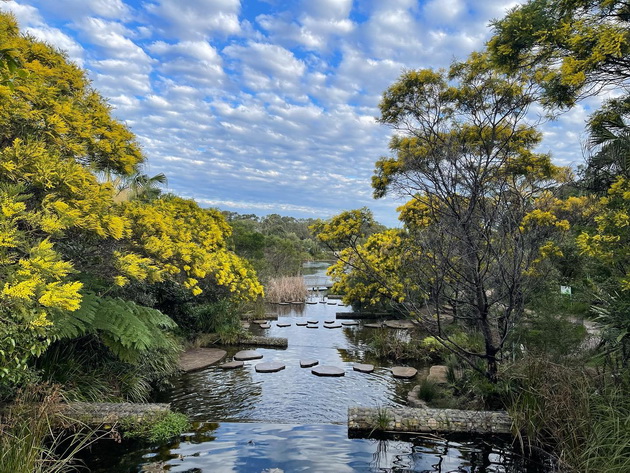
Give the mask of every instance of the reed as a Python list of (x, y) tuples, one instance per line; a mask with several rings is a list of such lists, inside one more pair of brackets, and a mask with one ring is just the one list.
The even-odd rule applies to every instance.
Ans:
[(303, 277), (299, 276), (291, 276), (287, 277), (283, 277), (271, 278), (265, 290), (266, 296), (266, 300), (271, 303), (290, 302), (296, 301), (303, 302), (308, 298), (308, 292)]

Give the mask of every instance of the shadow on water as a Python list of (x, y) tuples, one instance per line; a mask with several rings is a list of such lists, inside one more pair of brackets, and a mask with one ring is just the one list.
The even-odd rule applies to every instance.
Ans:
[[(207, 473), (244, 472), (407, 472), (544, 473), (544, 469), (513, 454), (505, 441), (468, 438), (455, 440), (421, 437), (393, 438), (383, 439), (349, 438), (346, 425), (348, 406), (405, 406), (407, 393), (416, 383), (391, 377), (391, 364), (370, 358), (367, 349), (373, 329), (363, 328), (363, 321), (356, 326), (332, 329), (323, 328), (326, 320), (335, 320), (335, 312), (350, 311), (346, 306), (319, 304), (274, 306), (272, 311), (279, 315), (279, 321), (291, 323), (291, 327), (278, 327), (276, 322), (271, 322), (271, 328), (264, 330), (252, 324), (252, 334), (287, 338), (289, 342), (287, 349), (258, 348), (264, 359), (245, 362), (244, 369), (222, 370), (217, 366), (180, 376), (162, 400), (171, 403), (172, 409), (185, 413), (197, 422), (194, 430), (173, 443), (148, 447), (132, 443), (115, 444), (107, 441), (94, 446), (87, 456), (87, 464), (93, 472), (202, 472)], [(344, 369), (345, 377), (324, 378), (313, 375), (310, 369), (300, 368), (300, 359), (317, 359), (321, 365), (332, 365)], [(285, 363), (286, 369), (276, 373), (256, 373), (255, 366), (260, 361)], [(353, 371), (352, 364), (365, 361), (375, 365), (375, 372), (368, 374)], [(295, 325), (304, 319), (317, 321), (317, 330)], [(231, 360), (236, 351), (243, 347), (229, 347), (226, 361)], [(313, 274), (319, 274), (326, 268), (316, 267)], [(414, 366), (425, 371), (428, 367)]]

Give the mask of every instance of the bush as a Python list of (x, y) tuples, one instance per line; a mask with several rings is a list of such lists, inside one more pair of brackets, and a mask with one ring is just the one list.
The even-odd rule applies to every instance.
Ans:
[(145, 416), (139, 419), (124, 419), (120, 424), (120, 429), (123, 433), (123, 437), (129, 439), (135, 439), (146, 442), (155, 443), (162, 443), (179, 436), (191, 427), (191, 425), (188, 419), (184, 414), (167, 411)]

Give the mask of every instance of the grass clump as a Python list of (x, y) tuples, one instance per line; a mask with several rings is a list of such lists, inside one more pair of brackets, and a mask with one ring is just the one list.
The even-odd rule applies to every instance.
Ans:
[(162, 443), (179, 436), (184, 432), (189, 429), (191, 425), (188, 419), (184, 414), (167, 411), (132, 419), (125, 419), (120, 422), (119, 428), (123, 433), (123, 437), (127, 439), (135, 439), (146, 442), (153, 443)]
[(307, 299), (308, 293), (303, 276), (287, 276), (285, 277), (270, 278), (268, 285), (265, 289), (266, 299), (268, 302), (275, 303), (297, 301), (303, 302)]

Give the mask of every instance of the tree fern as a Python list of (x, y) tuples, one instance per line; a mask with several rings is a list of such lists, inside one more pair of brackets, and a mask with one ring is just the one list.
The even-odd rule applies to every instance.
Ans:
[(118, 298), (100, 297), (93, 294), (86, 294), (83, 298), (81, 309), (74, 311), (57, 311), (53, 316), (54, 330), (54, 339), (76, 338), (81, 336), (90, 334), (97, 335), (106, 346), (122, 361), (133, 363), (137, 362), (141, 356), (150, 350), (162, 350), (171, 351), (177, 348), (171, 336), (165, 331), (176, 327), (175, 322), (160, 311)]

